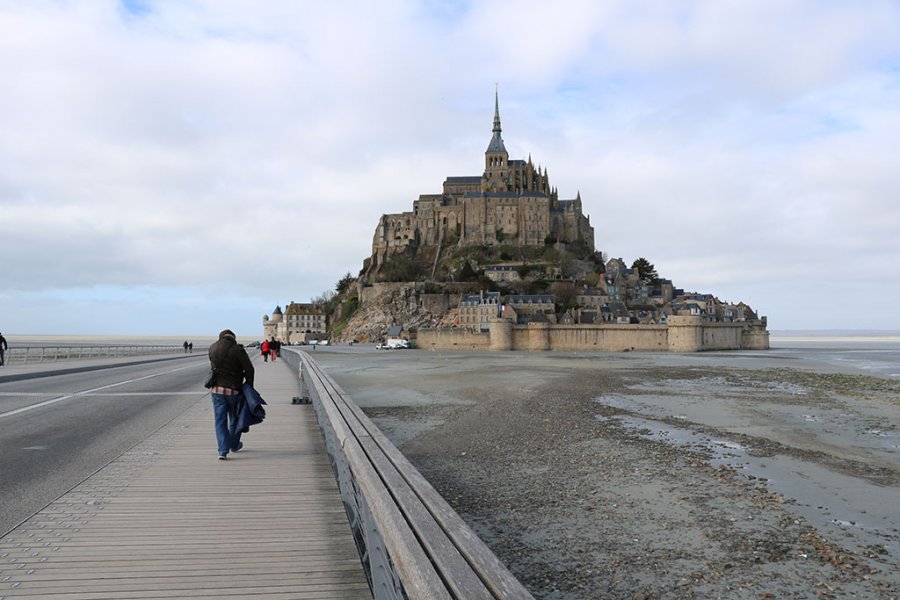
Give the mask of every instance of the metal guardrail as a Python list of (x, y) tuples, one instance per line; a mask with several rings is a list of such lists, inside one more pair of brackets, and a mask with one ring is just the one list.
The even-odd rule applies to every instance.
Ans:
[(180, 346), (149, 346), (127, 345), (108, 345), (106, 346), (60, 346), (38, 347), (16, 347), (6, 350), (3, 357), (4, 363), (8, 365), (65, 360), (75, 360), (124, 357), (163, 354), (183, 353), (184, 349)]
[(304, 391), (311, 400), (324, 436), (328, 454), (361, 558), (376, 600), (433, 599), (534, 599), (531, 595), (462, 519), (349, 397), (305, 352), (283, 348), (282, 356), (299, 371)]

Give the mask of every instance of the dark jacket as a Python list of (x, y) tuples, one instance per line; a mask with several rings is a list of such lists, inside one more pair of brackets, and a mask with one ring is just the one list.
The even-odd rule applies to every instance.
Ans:
[(238, 412), (236, 430), (245, 433), (249, 430), (250, 426), (261, 423), (264, 419), (266, 415), (264, 406), (266, 403), (256, 390), (249, 384), (245, 384), (242, 389), (242, 400)]
[(216, 385), (222, 386), (240, 391), (245, 382), (252, 386), (254, 379), (254, 368), (243, 346), (239, 344), (232, 338), (227, 336), (221, 338), (209, 347), (209, 356), (211, 367), (217, 369)]

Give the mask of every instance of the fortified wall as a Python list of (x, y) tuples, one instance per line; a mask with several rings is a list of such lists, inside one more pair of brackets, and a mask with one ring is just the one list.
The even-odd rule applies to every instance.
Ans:
[(489, 332), (481, 333), (459, 329), (418, 329), (416, 344), (419, 349), (472, 349), (544, 351), (550, 350), (619, 352), (628, 351), (659, 351), (692, 352), (719, 350), (764, 350), (769, 348), (769, 337), (764, 319), (760, 324), (730, 323), (713, 323), (694, 316), (670, 316), (666, 325), (618, 324), (586, 325), (559, 325), (547, 323), (530, 323), (526, 325), (517, 325), (506, 319), (497, 319), (491, 322)]

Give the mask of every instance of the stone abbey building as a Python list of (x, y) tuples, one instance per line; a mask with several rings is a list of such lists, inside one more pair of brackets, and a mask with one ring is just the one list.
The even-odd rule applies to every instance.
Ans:
[(498, 97), (495, 93), (495, 109), (492, 137), (485, 153), (485, 169), (481, 176), (450, 176), (444, 181), (442, 194), (421, 194), (410, 212), (382, 215), (374, 236), (370, 272), (377, 271), (387, 258), (393, 254), (425, 246), (484, 244), (541, 245), (548, 240), (584, 243), (590, 250), (594, 250), (594, 231), (587, 216), (583, 214), (580, 193), (573, 199), (560, 201), (556, 188), (551, 187), (546, 168), (535, 167), (531, 160), (510, 159), (502, 138)]

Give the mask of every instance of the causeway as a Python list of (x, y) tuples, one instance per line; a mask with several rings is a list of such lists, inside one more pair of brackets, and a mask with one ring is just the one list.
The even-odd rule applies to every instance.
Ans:
[(16, 598), (80, 600), (110, 600), (188, 598), (345, 599), (372, 598), (313, 409), (311, 405), (292, 405), (291, 398), (301, 393), (297, 373), (284, 361), (256, 368), (256, 387), (268, 403), (267, 419), (244, 437), (245, 448), (224, 461), (216, 460), (212, 408), (208, 396), (0, 539), (0, 600)]

